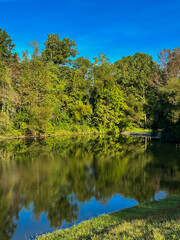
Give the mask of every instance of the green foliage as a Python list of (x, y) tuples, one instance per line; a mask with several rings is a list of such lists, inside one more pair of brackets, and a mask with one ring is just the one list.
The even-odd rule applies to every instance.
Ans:
[(47, 65), (37, 59), (36, 59), (27, 63), (23, 62), (21, 72), (21, 77), (19, 78), (17, 90), (20, 97), (20, 102), (18, 112), (22, 117), (17, 116), (18, 123), (21, 118), (23, 121), (23, 126), (27, 126), (25, 133), (36, 134), (42, 133), (46, 132), (49, 120), (51, 119), (53, 110), (52, 100), (50, 94), (51, 85), (50, 76), (50, 72)]
[(47, 39), (47, 40), (45, 43), (45, 49), (43, 53), (43, 56), (46, 61), (51, 61), (56, 64), (64, 64), (70, 62), (70, 60), (69, 58), (75, 57), (77, 53), (75, 41), (72, 40), (68, 38), (65, 38), (62, 40), (61, 41), (58, 34), (48, 34)]
[(160, 61), (162, 65), (163, 70), (163, 74), (160, 81), (162, 84), (157, 88), (156, 93), (156, 97), (154, 100), (154, 104), (152, 104), (152, 116), (153, 118), (152, 127), (155, 131), (159, 128), (163, 129), (162, 137), (166, 140), (175, 140), (180, 141), (180, 74), (179, 76), (180, 70), (180, 48), (172, 49), (166, 49), (160, 52)]
[(126, 124), (127, 122), (128, 127), (144, 127), (144, 121), (145, 113), (143, 111), (143, 103), (136, 98), (133, 93), (131, 93), (125, 98), (126, 100), (126, 104), (127, 106), (125, 110)]
[(131, 123), (136, 126), (147, 127), (147, 120), (148, 110), (147, 106), (149, 101), (154, 93), (150, 84), (150, 80), (157, 71), (158, 73), (158, 68), (157, 63), (153, 62), (152, 57), (147, 54), (143, 53), (136, 53), (135, 55), (121, 58), (123, 59), (114, 63), (117, 68), (116, 78), (119, 85), (120, 85), (127, 95), (127, 104), (129, 109), (127, 113), (129, 120), (131, 119)]
[(127, 128), (151, 128), (155, 131), (160, 128), (165, 132), (169, 132), (169, 136), (176, 135), (175, 139), (179, 139), (179, 118), (180, 114), (179, 97), (179, 69), (180, 59), (179, 48), (173, 49), (166, 49), (160, 52), (160, 65), (153, 61), (152, 57), (144, 53), (137, 53), (132, 56), (124, 57), (120, 60), (112, 64), (105, 54), (101, 53), (91, 63), (88, 58), (80, 57), (73, 59), (78, 54), (75, 42), (69, 38), (64, 38), (62, 41), (57, 34), (49, 34), (45, 43), (45, 50), (41, 51), (37, 40), (33, 41), (29, 44), (33, 50), (31, 56), (27, 50), (23, 52), (22, 61), (17, 62), (17, 56), (14, 52), (15, 46), (5, 30), (0, 29), (0, 102), (1, 134), (4, 135), (28, 135), (54, 134), (62, 132), (81, 131), (81, 126), (102, 132), (115, 132), (123, 130)]
[(73, 67), (77, 69), (78, 68), (84, 69), (82, 70), (84, 71), (82, 72), (87, 73), (88, 69), (92, 67), (92, 63), (90, 62), (88, 58), (80, 57), (76, 58), (73, 62)]
[(166, 118), (169, 123), (168, 126), (171, 122), (173, 124), (177, 124), (180, 120), (180, 79), (172, 79), (168, 81), (166, 86), (165, 86), (160, 89), (160, 93), (162, 96), (165, 103), (164, 106), (166, 108), (165, 113), (166, 111)]
[(100, 53), (98, 58), (94, 58), (95, 62), (92, 71), (93, 86), (92, 89), (91, 97), (90, 101), (93, 107), (93, 122), (97, 128), (101, 131), (109, 130), (110, 131), (117, 131), (121, 130), (124, 126), (125, 121), (124, 114), (124, 109), (126, 108), (126, 104), (124, 102), (124, 96), (123, 92), (116, 83), (114, 73), (114, 66), (109, 63), (109, 59), (107, 59), (105, 54)]
[(126, 107), (126, 105), (124, 102), (123, 92), (117, 87), (119, 86), (111, 86), (105, 88), (98, 97), (99, 98), (97, 103), (94, 109), (94, 115), (93, 120), (95, 124), (95, 126), (97, 126), (99, 130), (103, 130), (108, 129), (111, 131), (118, 131), (122, 129), (125, 125), (125, 120), (124, 111)]
[(3, 112), (1, 112), (0, 115), (0, 134), (4, 135), (6, 132), (11, 132), (12, 126), (12, 124), (7, 113)]
[(9, 63), (13, 61), (17, 61), (17, 54), (14, 52), (15, 48), (15, 44), (12, 43), (12, 40), (5, 30), (4, 31), (1, 27), (0, 30), (0, 61), (3, 61)]
[(115, 62), (115, 66), (116, 66), (118, 70), (117, 75), (117, 82), (125, 88), (128, 93), (132, 93), (132, 91), (135, 95), (139, 95), (142, 97), (147, 94), (148, 86), (149, 88), (148, 80), (157, 69), (156, 68), (156, 64), (153, 62), (152, 57), (147, 54), (143, 53), (136, 53), (135, 55), (126, 57), (123, 57), (122, 60)]
[(154, 115), (155, 115), (154, 120), (154, 128), (155, 130), (158, 126), (159, 127), (164, 130), (163, 137), (168, 140), (169, 139), (180, 140), (180, 79), (170, 79), (164, 87), (159, 88), (159, 97), (157, 102), (157, 106), (155, 106)]
[(10, 68), (8, 67), (7, 66), (5, 62), (0, 61), (0, 134), (5, 135), (6, 135), (6, 133), (10, 136), (13, 130), (13, 122), (12, 120), (15, 116), (16, 112), (16, 108), (18, 104), (19, 98), (18, 100), (18, 95), (15, 91), (13, 87), (12, 79), (10, 76)]

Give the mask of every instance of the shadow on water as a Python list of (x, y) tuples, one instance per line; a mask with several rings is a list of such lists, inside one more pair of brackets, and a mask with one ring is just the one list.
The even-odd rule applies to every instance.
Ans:
[(167, 143), (163, 143), (157, 140), (152, 141), (142, 138), (119, 136), (89, 136), (79, 138), (75, 137), (67, 138), (49, 138), (36, 141), (31, 139), (19, 140), (12, 140), (0, 142), (0, 239), (5, 240), (11, 240), (19, 227), (18, 223), (21, 219), (21, 214), (25, 208), (26, 212), (32, 207), (32, 221), (39, 221), (44, 213), (50, 226), (47, 230), (61, 227), (63, 222), (72, 223), (77, 220), (80, 212), (80, 205), (89, 203), (93, 198), (103, 206), (111, 199), (115, 196), (119, 194), (125, 198), (134, 199), (138, 202), (151, 201), (160, 190), (165, 191), (168, 195), (175, 194), (180, 192), (180, 149), (175, 144)]

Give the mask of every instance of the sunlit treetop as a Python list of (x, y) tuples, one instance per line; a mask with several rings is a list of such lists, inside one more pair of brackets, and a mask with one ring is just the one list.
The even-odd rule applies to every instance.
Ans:
[(2, 61), (9, 62), (13, 60), (17, 60), (17, 53), (15, 53), (15, 44), (13, 44), (11, 37), (8, 35), (6, 31), (1, 28), (0, 29), (0, 60)]

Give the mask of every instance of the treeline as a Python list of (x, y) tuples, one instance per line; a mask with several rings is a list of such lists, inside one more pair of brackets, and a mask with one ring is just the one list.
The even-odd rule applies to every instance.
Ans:
[(166, 137), (180, 139), (180, 47), (172, 50), (166, 49), (160, 52), (159, 57), (159, 63), (153, 61), (152, 57), (144, 53), (137, 53), (132, 56), (124, 57), (120, 60), (112, 63), (107, 59), (105, 54), (101, 53), (92, 62), (86, 57), (77, 57), (78, 53), (76, 43), (68, 37), (61, 40), (57, 34), (48, 34), (44, 50), (41, 52), (37, 40), (29, 44), (32, 48), (32, 52), (30, 55), (27, 50), (22, 54), (21, 59), (15, 51), (15, 47), (10, 36), (4, 30), (0, 29), (0, 135), (35, 135), (61, 133), (65, 131), (74, 132), (98, 131), (101, 132), (113, 131), (121, 131), (128, 128), (151, 128), (155, 131), (162, 129), (166, 133)]

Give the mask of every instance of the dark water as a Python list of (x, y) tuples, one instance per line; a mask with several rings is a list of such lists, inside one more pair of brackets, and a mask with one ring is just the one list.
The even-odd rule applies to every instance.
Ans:
[(144, 138), (140, 138), (116, 136), (99, 136), (97, 137), (69, 138), (49, 138), (37, 141), (31, 140), (16, 140), (0, 142), (0, 240), (7, 240), (11, 239), (16, 240), (32, 239), (38, 234), (49, 232), (55, 229), (69, 227), (73, 224), (99, 215), (100, 214), (107, 213), (135, 205), (142, 202), (165, 197), (173, 194), (180, 193), (180, 147), (173, 143), (162, 143), (158, 140), (152, 141)]

